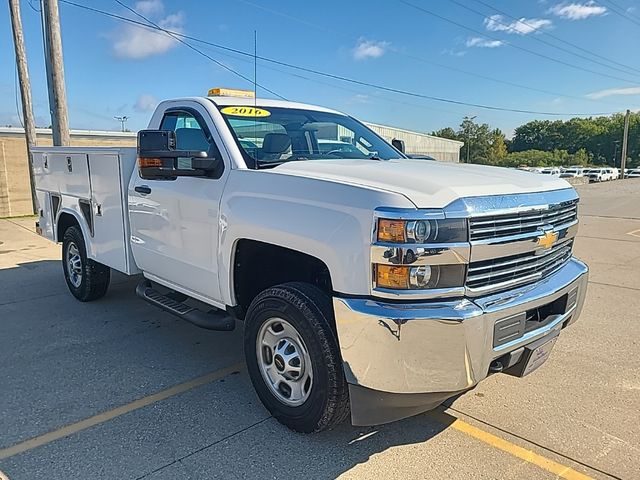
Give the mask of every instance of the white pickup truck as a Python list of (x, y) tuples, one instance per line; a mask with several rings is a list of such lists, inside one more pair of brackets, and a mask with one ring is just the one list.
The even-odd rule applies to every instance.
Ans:
[[(528, 374), (545, 361), (561, 329), (578, 319), (587, 289), (588, 267), (571, 255), (578, 224), (576, 191), (561, 179), (501, 168), (411, 160), (354, 118), (329, 109), (291, 102), (214, 95), (163, 101), (133, 148), (33, 148), (33, 161), (39, 210), (37, 232), (62, 245), (62, 263), (68, 288), (79, 301), (97, 300), (107, 292), (111, 268), (129, 275), (142, 274), (136, 293), (143, 299), (202, 328), (228, 331), (244, 320), (244, 343), (247, 368), (260, 399), (278, 420), (295, 430), (309, 432), (330, 428), (350, 416), (355, 425), (372, 425), (392, 421), (434, 408), (448, 398), (469, 390), (492, 373)], [(333, 151), (323, 147), (332, 143), (340, 146)]]

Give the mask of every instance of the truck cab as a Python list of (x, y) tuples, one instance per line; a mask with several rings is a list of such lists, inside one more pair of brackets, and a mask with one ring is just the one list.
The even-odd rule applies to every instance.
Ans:
[(40, 211), (39, 232), (61, 244), (65, 277), (71, 293), (82, 301), (95, 300), (107, 292), (110, 268), (142, 276), (136, 292), (143, 299), (198, 326), (224, 332), (243, 322), (247, 367), (258, 396), (277, 419), (294, 430), (309, 432), (330, 428), (350, 416), (353, 424), (370, 425), (396, 420), (433, 408), (449, 397), (469, 390), (492, 373), (529, 374), (546, 360), (560, 331), (578, 319), (586, 291), (587, 267), (571, 253), (578, 226), (576, 191), (558, 177), (485, 166), (448, 164), (410, 159), (354, 118), (331, 109), (292, 102), (242, 97), (218, 91), (209, 96), (166, 100), (158, 106), (147, 129), (138, 133), (138, 149), (35, 148), (33, 158)]

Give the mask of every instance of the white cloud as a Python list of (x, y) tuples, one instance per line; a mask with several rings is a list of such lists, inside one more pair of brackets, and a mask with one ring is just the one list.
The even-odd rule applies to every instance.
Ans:
[(501, 15), (496, 14), (485, 18), (484, 23), (488, 31), (503, 31), (512, 34), (526, 35), (551, 26), (553, 21), (546, 19), (542, 19), (532, 18), (528, 19), (524, 17), (510, 22)]
[(547, 12), (563, 18), (571, 20), (581, 20), (593, 16), (600, 16), (607, 13), (607, 8), (596, 4), (593, 0), (586, 3), (562, 3), (551, 7)]
[(142, 0), (135, 3), (134, 9), (139, 13), (146, 16), (149, 15), (158, 15), (162, 14), (164, 10), (164, 6), (162, 0)]
[(366, 104), (371, 103), (370, 96), (366, 94), (357, 94), (355, 95), (349, 99), (349, 103), (358, 104)]
[(611, 96), (622, 95), (640, 95), (640, 86), (636, 87), (632, 87), (618, 88), (606, 89), (598, 91), (593, 92), (586, 94), (586, 97), (592, 99), (599, 99)]
[(353, 50), (353, 57), (357, 60), (364, 60), (370, 58), (378, 58), (384, 55), (391, 43), (384, 41), (379, 41), (367, 40), (363, 38), (360, 38), (357, 43), (355, 48)]
[(504, 45), (504, 42), (500, 40), (492, 40), (484, 38), (478, 37), (470, 37), (466, 42), (466, 47), (492, 48), (496, 48)]
[(467, 50), (449, 49), (445, 49), (440, 53), (445, 54), (446, 54), (457, 57), (462, 57), (466, 55), (467, 54)]
[(134, 105), (134, 110), (141, 113), (154, 111), (158, 103), (157, 99), (151, 95), (147, 94), (141, 94)]
[[(161, 54), (175, 47), (178, 43), (173, 37), (166, 33), (150, 28), (146, 28), (134, 25), (127, 25), (113, 32), (111, 36), (113, 40), (112, 48), (115, 55), (120, 58), (131, 59), (140, 59)], [(183, 32), (184, 14), (180, 12), (152, 20), (163, 28), (180, 33)], [(139, 13), (153, 17), (163, 13), (164, 6), (161, 0), (144, 0), (136, 3), (135, 8)]]

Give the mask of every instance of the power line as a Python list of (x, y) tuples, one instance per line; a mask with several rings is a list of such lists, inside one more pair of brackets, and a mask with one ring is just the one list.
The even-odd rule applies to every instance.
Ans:
[[(189, 43), (180, 38), (172, 32), (158, 25), (120, 0), (113, 0), (117, 3), (137, 16), (153, 26), (156, 29), (164, 32), (176, 40), (194, 51), (207, 58), (221, 67), (243, 79), (253, 84), (253, 80), (210, 56), (200, 50)], [(281, 99), (287, 100), (282, 96), (260, 84), (256, 84), (265, 90)]]
[(34, 11), (38, 13), (41, 13), (41, 10), (34, 7), (32, 3), (32, 0), (28, 0), (28, 4), (30, 8)]
[[(538, 37), (531, 37), (535, 40), (570, 54), (587, 60), (600, 65), (628, 74), (636, 75), (640, 73), (640, 69), (620, 63), (581, 47), (571, 42), (565, 40), (549, 32), (539, 30), (541, 34), (550, 37), (561, 43), (566, 44), (576, 49), (614, 64), (618, 65), (626, 70), (608, 65), (600, 61), (594, 60), (582, 55), (544, 40)], [(497, 8), (482, 0), (473, 0), (478, 3), (515, 21), (520, 24), (525, 26), (533, 31), (536, 30), (535, 26), (528, 23), (524, 19), (520, 19)], [(483, 13), (477, 11), (455, 0), (448, 0), (461, 7), (485, 17)], [(500, 21), (494, 20), (504, 26), (510, 26)], [(632, 69), (632, 72), (627, 71)]]
[(486, 34), (486, 33), (465, 25), (449, 18), (443, 16), (437, 13), (414, 4), (406, 0), (398, 0), (399, 2), (417, 10), (440, 19), (444, 21), (493, 40), (502, 42), (511, 47), (562, 65), (570, 67), (581, 71), (586, 72), (636, 85), (639, 82), (589, 69), (561, 60), (549, 56), (509, 42), (504, 42), (496, 37)]
[[(573, 112), (561, 113), (509, 108), (461, 101), (447, 98), (433, 96), (358, 80), (340, 75), (321, 71), (258, 55), (256, 58), (262, 61), (332, 79), (368, 87), (396, 94), (435, 101), (439, 102), (497, 111), (503, 111), (515, 113), (522, 113), (549, 116), (587, 116), (610, 115), (612, 112), (579, 113)], [(254, 54), (237, 49), (218, 44), (187, 35), (169, 31), (159, 26), (160, 30), (214, 47), (248, 57), (254, 58)], [(127, 18), (75, 3), (69, 0), (60, 0), (61, 2), (90, 10), (99, 13), (103, 13), (109, 16), (125, 21), (141, 25), (146, 28), (155, 28), (148, 25)]]
[[(525, 85), (466, 70), (456, 67), (444, 64), (428, 59), (398, 50), (391, 49), (390, 53), (402, 56), (417, 61), (474, 77), (493, 82), (514, 87), (551, 95), (558, 97), (564, 97), (582, 101), (588, 101), (601, 103), (605, 103), (611, 105), (622, 106), (624, 105), (613, 102), (603, 102), (597, 99), (592, 99), (588, 97), (580, 97)], [(248, 0), (240, 0), (242, 3), (300, 23), (334, 35), (340, 35), (351, 39), (351, 37), (341, 32), (338, 32), (323, 25), (319, 25), (302, 18), (261, 5)]]
[(640, 26), (640, 19), (635, 19), (638, 18), (634, 15), (628, 14), (628, 12), (622, 7), (610, 0), (603, 0), (608, 4), (611, 11), (635, 24)]

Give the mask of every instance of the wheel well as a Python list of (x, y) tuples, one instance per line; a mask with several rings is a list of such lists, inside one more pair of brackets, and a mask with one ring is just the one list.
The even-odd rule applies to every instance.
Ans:
[(258, 241), (243, 239), (238, 242), (235, 251), (233, 277), (236, 302), (240, 308), (238, 314), (242, 319), (252, 301), (260, 292), (270, 287), (283, 283), (295, 281), (313, 284), (331, 296), (332, 290), (332, 284), (329, 270), (325, 263), (313, 256), (283, 247)]
[(68, 213), (62, 213), (59, 217), (56, 225), (57, 229), (56, 235), (56, 239), (58, 242), (62, 242), (65, 233), (68, 228), (72, 226), (79, 226), (77, 219), (72, 215)]

